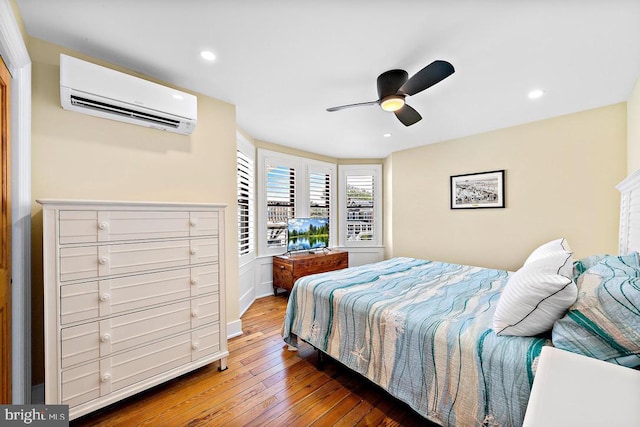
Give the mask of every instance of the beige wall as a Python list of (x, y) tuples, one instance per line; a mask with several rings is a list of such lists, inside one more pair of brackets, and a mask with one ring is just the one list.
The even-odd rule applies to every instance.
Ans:
[[(617, 239), (619, 215), (619, 193), (613, 187), (626, 176), (626, 105), (622, 103), (615, 105), (394, 153), (390, 156), (393, 163), (392, 190), (393, 194), (391, 243), (394, 256), (412, 256), (436, 260), (514, 270), (519, 268), (528, 255), (537, 245), (555, 238), (566, 237), (577, 257), (604, 252), (617, 253)], [(506, 169), (506, 209), (451, 210), (449, 197), (450, 175)]]
[(256, 148), (264, 149), (286, 154), (325, 162), (337, 164), (337, 159), (335, 158), (313, 153), (289, 147), (284, 146), (269, 142), (264, 141), (262, 140), (254, 139), (250, 141), (252, 141)]
[(94, 117), (61, 109), (59, 97), (59, 54), (62, 52), (107, 65), (32, 37), (27, 45), (33, 62), (32, 109), (32, 159), (33, 231), (34, 383), (42, 382), (42, 244), (42, 211), (34, 199), (43, 198), (204, 202), (226, 203), (226, 245), (227, 321), (238, 320), (238, 272), (236, 208), (236, 127), (234, 106), (206, 96), (198, 95), (198, 122), (193, 135), (186, 136)]
[(637, 81), (627, 102), (627, 174), (631, 174), (640, 168), (640, 77)]
[(393, 257), (394, 251), (393, 231), (392, 227), (393, 221), (393, 210), (394, 206), (393, 187), (393, 154), (385, 159), (384, 160), (382, 168), (383, 172), (383, 234), (384, 258), (387, 259)]

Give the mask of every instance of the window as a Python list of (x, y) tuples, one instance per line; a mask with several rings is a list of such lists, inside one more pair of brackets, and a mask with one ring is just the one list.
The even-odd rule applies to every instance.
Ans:
[(346, 165), (340, 167), (340, 210), (342, 214), (341, 219), (341, 245), (346, 246), (381, 246), (382, 237), (381, 165)]
[(358, 241), (373, 240), (374, 208), (374, 176), (370, 175), (346, 175), (347, 220), (346, 239), (349, 241)]
[(237, 152), (237, 182), (238, 238), (239, 256), (241, 257), (255, 252), (254, 225), (254, 161), (253, 146), (242, 139), (238, 139)]
[(296, 206), (296, 170), (290, 167), (267, 164), (266, 169), (267, 216), (267, 233), (266, 240), (267, 248), (279, 248), (286, 247), (287, 231), (287, 221), (291, 218), (295, 218)]
[(331, 185), (331, 177), (329, 173), (315, 172), (309, 172), (309, 203), (310, 217), (315, 218), (330, 218)]
[(253, 247), (253, 161), (245, 154), (241, 151), (237, 149), (237, 190), (239, 241), (239, 255), (243, 255), (252, 251)]
[(258, 245), (260, 255), (273, 255), (285, 253), (287, 242), (287, 221), (292, 218), (317, 217), (329, 217), (329, 246), (336, 246), (337, 242), (335, 238), (337, 226), (332, 218), (335, 202), (332, 189), (335, 182), (336, 165), (330, 163), (259, 149), (258, 154), (258, 223), (259, 230)]

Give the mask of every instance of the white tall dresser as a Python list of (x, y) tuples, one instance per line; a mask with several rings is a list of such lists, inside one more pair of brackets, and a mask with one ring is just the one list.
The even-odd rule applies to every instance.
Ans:
[(69, 404), (70, 419), (75, 418), (215, 361), (220, 361), (220, 369), (226, 369), (227, 348), (225, 310), (224, 239), (224, 205), (212, 204), (88, 201), (73, 200), (37, 200), (43, 206), (43, 246), (45, 339), (45, 404)]

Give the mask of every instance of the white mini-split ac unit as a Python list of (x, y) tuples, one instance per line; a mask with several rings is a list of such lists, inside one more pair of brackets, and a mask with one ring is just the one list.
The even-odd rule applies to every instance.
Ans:
[(192, 95), (133, 76), (62, 54), (60, 54), (60, 87), (61, 105), (65, 109), (100, 117), (188, 135), (192, 133), (197, 121), (197, 98)]

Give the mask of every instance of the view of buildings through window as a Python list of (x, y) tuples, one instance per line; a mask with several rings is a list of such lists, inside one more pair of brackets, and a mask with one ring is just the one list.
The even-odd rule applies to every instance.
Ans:
[(295, 204), (296, 196), (296, 169), (284, 166), (276, 166), (267, 164), (266, 167), (267, 172), (266, 177), (267, 211), (267, 233), (266, 240), (268, 248), (279, 247), (286, 247), (287, 237), (287, 222), (289, 218), (295, 218), (296, 208)]
[(374, 176), (368, 175), (347, 175), (346, 179), (347, 215), (346, 221), (347, 229), (347, 241), (362, 241), (373, 240), (374, 236)]
[(320, 172), (310, 172), (309, 177), (310, 218), (330, 218), (330, 213), (331, 178), (329, 174)]
[[(286, 237), (287, 221), (291, 218), (295, 218), (296, 209), (295, 202), (296, 198), (295, 189), (296, 170), (290, 167), (276, 166), (267, 166), (267, 243), (268, 247), (286, 247)], [(347, 179), (346, 189), (347, 203), (347, 241), (361, 241), (374, 240), (374, 177), (370, 175), (349, 175)], [(330, 218), (330, 198), (331, 184), (329, 175), (322, 173), (311, 173), (309, 182), (310, 216), (317, 218)]]
[(339, 175), (337, 165), (264, 150), (258, 150), (258, 175), (263, 178), (259, 180), (257, 197), (260, 205), (257, 212), (259, 235), (257, 239), (258, 253), (263, 255), (284, 253), (287, 249), (288, 225), (290, 219), (313, 218), (317, 219), (328, 218), (330, 234), (329, 245), (352, 246), (361, 246), (380, 245), (382, 237), (381, 222), (381, 165), (359, 164), (341, 166)]
[[(296, 169), (289, 167), (267, 165), (267, 181), (266, 185), (267, 197), (267, 247), (278, 247), (286, 245), (286, 239), (287, 221), (296, 217), (296, 204)], [(308, 186), (309, 207), (308, 216), (314, 218), (330, 218), (331, 178), (329, 174), (321, 172), (310, 172)]]

